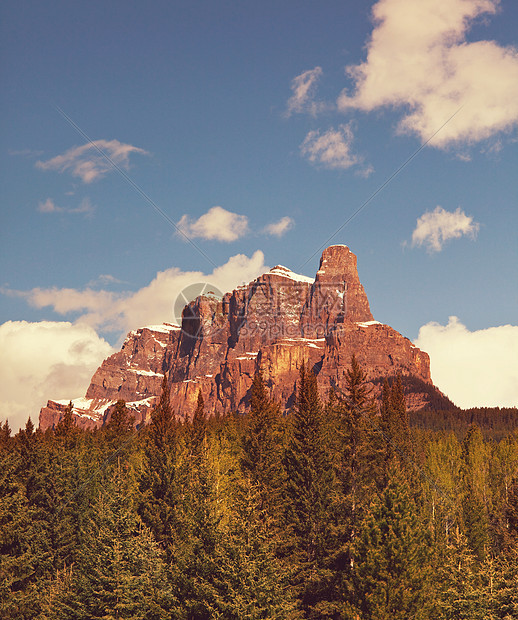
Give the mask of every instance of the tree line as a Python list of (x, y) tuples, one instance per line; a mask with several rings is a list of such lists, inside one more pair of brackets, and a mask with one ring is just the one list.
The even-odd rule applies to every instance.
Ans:
[(132, 417), (122, 400), (104, 428), (87, 431), (75, 427), (70, 406), (56, 428), (41, 432), (30, 421), (13, 437), (6, 422), (0, 429), (0, 617), (12, 619), (275, 619), (418, 620), (503, 619), (518, 618), (518, 435), (514, 430), (498, 441), (486, 438), (476, 424), (470, 424), (460, 440), (454, 432), (410, 426), (401, 378), (385, 381), (380, 404), (371, 400), (364, 372), (353, 356), (341, 395), (331, 391), (324, 403), (320, 398), (315, 374), (303, 365), (298, 379), (296, 406), (284, 417), (259, 373), (252, 382), (249, 413), (208, 417), (201, 394), (192, 420), (181, 423), (170, 408), (168, 384), (164, 377), (161, 397), (147, 426), (135, 431)]
[(475, 425), (480, 429), (485, 439), (490, 439), (498, 442), (507, 437), (509, 433), (518, 429), (518, 408), (482, 407), (464, 409), (455, 409), (424, 410), (410, 413), (409, 419), (411, 426), (422, 430), (443, 431), (453, 431), (460, 442), (468, 431), (470, 426)]

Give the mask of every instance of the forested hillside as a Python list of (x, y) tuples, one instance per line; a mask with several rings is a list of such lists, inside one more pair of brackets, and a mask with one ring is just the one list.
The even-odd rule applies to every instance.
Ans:
[(208, 418), (200, 395), (193, 420), (180, 424), (171, 409), (166, 379), (150, 425), (136, 431), (123, 400), (105, 428), (86, 432), (75, 427), (69, 410), (55, 430), (36, 431), (31, 422), (13, 438), (6, 423), (0, 433), (0, 618), (12, 619), (210, 619), (292, 618), (465, 620), (518, 618), (518, 433), (499, 430), (498, 442), (470, 423), (460, 440), (453, 430), (440, 432), (437, 413), (432, 425), (409, 423), (401, 380), (384, 384), (381, 407), (370, 400), (363, 371), (353, 358), (342, 397), (331, 392), (326, 403), (320, 402), (315, 375), (303, 367), (298, 381), (296, 406), (286, 417), (270, 399), (260, 374), (253, 381), (250, 413)]

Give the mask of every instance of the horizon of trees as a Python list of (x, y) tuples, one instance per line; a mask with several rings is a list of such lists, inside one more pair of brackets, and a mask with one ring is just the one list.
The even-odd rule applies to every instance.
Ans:
[(300, 369), (296, 405), (289, 416), (281, 415), (279, 405), (270, 399), (260, 373), (254, 377), (249, 414), (208, 417), (201, 393), (192, 421), (179, 422), (170, 407), (167, 379), (149, 425), (137, 431), (122, 400), (104, 428), (87, 431), (76, 428), (70, 406), (56, 428), (42, 432), (29, 422), (13, 437), (6, 421), (0, 428), (0, 617), (11, 619), (120, 618), (165, 619), (246, 618), (378, 620), (518, 619), (518, 436), (513, 409), (407, 413), (402, 378), (384, 382), (380, 404), (371, 400), (364, 372), (353, 356), (341, 396), (332, 391), (324, 403), (319, 397), (316, 375), (304, 366)]

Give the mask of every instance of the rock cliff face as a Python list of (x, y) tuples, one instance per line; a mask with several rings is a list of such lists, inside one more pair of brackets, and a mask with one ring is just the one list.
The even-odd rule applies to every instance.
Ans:
[[(107, 359), (95, 373), (85, 397), (74, 401), (74, 413), (80, 425), (91, 427), (102, 425), (108, 420), (118, 399), (124, 399), (133, 411), (137, 422), (146, 422), (157, 399), (164, 374), (169, 378), (172, 408), (180, 417), (189, 417), (195, 409), (198, 391), (202, 392), (207, 410), (213, 412), (246, 411), (253, 375), (260, 368), (272, 396), (287, 410), (293, 405), (299, 369), (303, 361), (310, 365), (318, 376), (319, 387), (324, 397), (331, 386), (340, 392), (353, 352), (366, 371), (370, 381), (399, 374), (420, 379), (423, 383), (431, 385), (428, 355), (418, 349), (407, 339), (390, 327), (373, 320), (366, 294), (359, 280), (355, 256), (345, 245), (335, 245), (324, 250), (315, 279), (299, 275), (282, 266), (277, 266), (252, 282), (218, 298), (213, 295), (200, 296), (183, 308), (182, 327), (170, 324), (146, 327), (130, 332), (120, 351)], [(44, 429), (58, 423), (68, 402), (50, 401), (40, 412), (40, 427)], [(409, 402), (414, 409), (426, 405), (426, 394), (409, 394)]]

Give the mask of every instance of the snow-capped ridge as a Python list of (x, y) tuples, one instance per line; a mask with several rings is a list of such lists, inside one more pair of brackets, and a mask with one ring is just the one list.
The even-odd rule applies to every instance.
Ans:
[(282, 265), (277, 265), (271, 269), (267, 274), (272, 274), (277, 275), (288, 278), (294, 281), (298, 281), (313, 284), (314, 278), (309, 277), (301, 274), (297, 274), (288, 268)]
[(156, 333), (167, 334), (181, 329), (181, 327), (174, 323), (163, 323), (161, 324), (152, 325), (148, 325), (135, 329), (131, 330), (126, 336), (125, 343), (130, 339), (135, 337), (141, 335), (144, 330), (147, 330)]
[(148, 325), (139, 329), (147, 329), (151, 331), (163, 333), (168, 333), (182, 328), (178, 325), (173, 323), (163, 323), (159, 325)]

